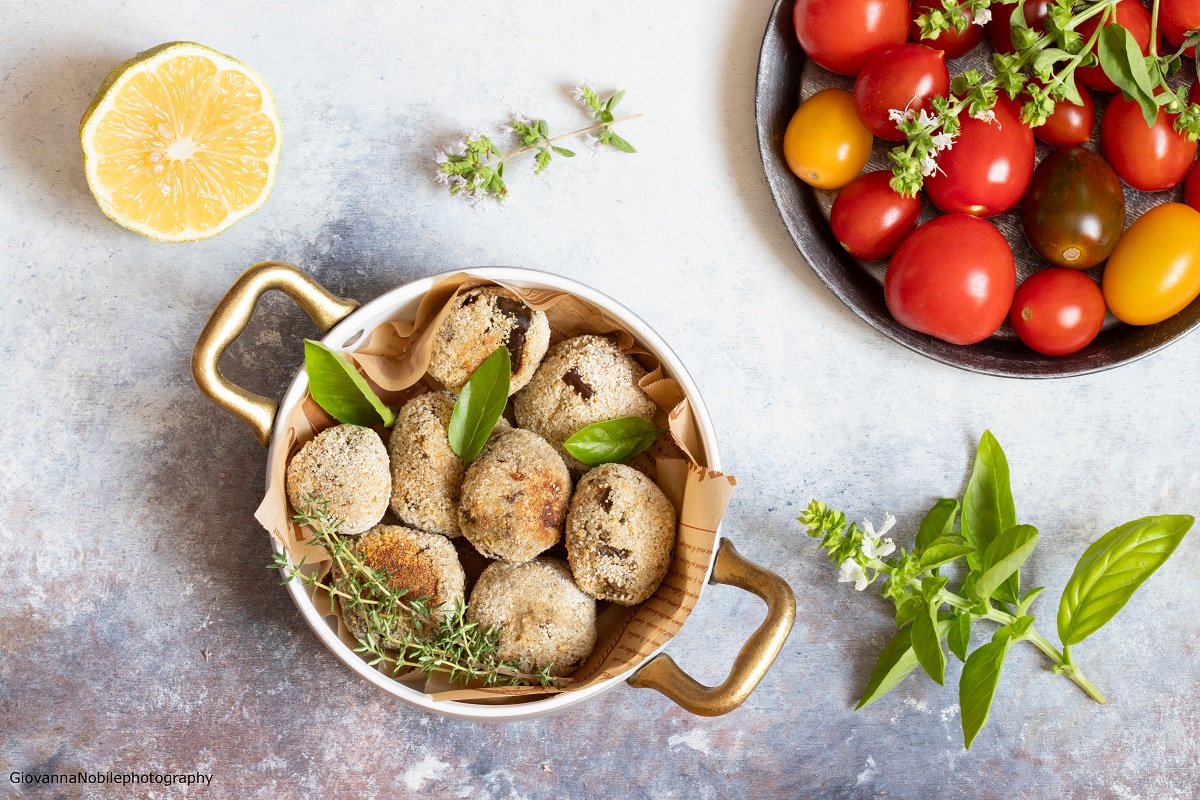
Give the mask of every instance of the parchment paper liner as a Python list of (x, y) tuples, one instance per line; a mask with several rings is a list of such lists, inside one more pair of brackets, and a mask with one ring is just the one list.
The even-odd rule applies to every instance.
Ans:
[[(631, 670), (676, 635), (697, 603), (715, 545), (716, 532), (737, 479), (708, 469), (699, 430), (690, 405), (679, 383), (665, 374), (658, 359), (641, 348), (633, 335), (599, 308), (567, 292), (502, 285), (548, 316), (552, 343), (580, 334), (612, 335), (622, 351), (631, 354), (648, 370), (640, 385), (659, 407), (658, 423), (671, 431), (629, 464), (653, 478), (671, 500), (678, 514), (678, 537), (670, 571), (653, 596), (635, 608), (611, 605), (597, 616), (598, 641), (591, 657), (570, 676), (574, 680), (561, 690), (542, 687), (461, 687), (436, 678), (426, 683), (418, 671), (400, 675), (395, 679), (430, 693), (434, 699), (484, 702), (583, 689)], [(420, 302), (415, 320), (391, 321), (377, 327), (352, 358), (387, 403), (397, 406), (437, 385), (425, 375), (434, 338), (458, 293), (493, 282), (460, 272), (435, 284)], [(291, 457), (319, 431), (336, 423), (308, 396), (286, 416), (283, 446), (276, 448), (269, 467), (268, 491), (255, 516), (298, 564), (303, 559), (323, 576), (331, 562), (324, 548), (307, 541), (306, 531), (293, 523), (285, 489), (286, 466)], [(339, 638), (353, 650), (359, 646), (336, 614), (326, 591), (306, 589), (320, 615), (337, 619)]]

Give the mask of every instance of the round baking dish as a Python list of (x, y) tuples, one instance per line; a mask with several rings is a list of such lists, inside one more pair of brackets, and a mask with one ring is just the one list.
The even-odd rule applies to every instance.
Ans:
[[(339, 639), (336, 630), (322, 617), (298, 580), (285, 584), (301, 613), (323, 644), (360, 677), (391, 695), (425, 710), (455, 718), (504, 721), (526, 719), (554, 714), (598, 696), (625, 681), (637, 688), (654, 688), (694, 714), (717, 715), (732, 711), (750, 695), (780, 652), (795, 619), (795, 600), (791, 589), (780, 577), (741, 558), (728, 539), (721, 537), (708, 563), (707, 582), (731, 584), (756, 594), (768, 603), (766, 620), (741, 647), (728, 678), (718, 687), (706, 687), (694, 680), (659, 648), (630, 669), (587, 688), (531, 699), (489, 704), (438, 699), (375, 670)], [(221, 354), (239, 335), (252, 316), (259, 297), (268, 290), (281, 290), (305, 310), (325, 335), (322, 342), (338, 351), (352, 352), (364, 343), (373, 329), (386, 321), (414, 318), (420, 300), (447, 273), (428, 277), (394, 289), (360, 307), (356, 301), (335, 297), (297, 267), (281, 262), (262, 262), (243, 274), (220, 302), (199, 337), (193, 356), (193, 373), (201, 391), (219, 406), (248, 423), (268, 450), (268, 464), (279, 447), (285, 446), (280, 434), (289, 411), (304, 400), (307, 390), (307, 374), (301, 368), (279, 404), (234, 385), (221, 375), (218, 364)], [(694, 411), (707, 465), (715, 471), (721, 467), (714, 429), (697, 388), (677, 356), (647, 324), (623, 306), (600, 292), (556, 275), (524, 269), (495, 267), (468, 270), (471, 276), (519, 287), (569, 292), (595, 305), (633, 334), (642, 348), (659, 358), (667, 374), (679, 382)], [(272, 546), (280, 553), (283, 547), (272, 537)]]

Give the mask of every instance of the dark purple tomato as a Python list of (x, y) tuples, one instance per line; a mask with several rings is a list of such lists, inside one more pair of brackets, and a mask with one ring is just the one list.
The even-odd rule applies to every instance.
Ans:
[(1087, 269), (1105, 261), (1115, 248), (1123, 230), (1126, 214), (1125, 200), (1119, 178), (1103, 158), (1080, 146), (1069, 146), (1056, 149), (1042, 161), (1035, 171), (1030, 187), (1022, 202), (1022, 219), (1027, 239), (1037, 253), (1055, 266)]
[(944, 53), (919, 44), (904, 43), (887, 47), (871, 58), (859, 73), (854, 85), (854, 106), (860, 120), (874, 135), (898, 142), (906, 137), (897, 128), (897, 122), (890, 117), (891, 110), (932, 111), (931, 98), (935, 96), (947, 96), (950, 90), (950, 80)]
[[(943, 10), (942, 0), (913, 0), (911, 14), (912, 22), (909, 33), (909, 41), (943, 51), (947, 59), (955, 59), (961, 57), (975, 48), (983, 38), (984, 28), (980, 25), (970, 24), (961, 32), (952, 27), (931, 38), (922, 38), (920, 29), (916, 22), (918, 17), (932, 10)], [(967, 16), (965, 11), (959, 11), (962, 18)]]
[(916, 227), (921, 208), (920, 196), (904, 197), (890, 187), (891, 171), (876, 171), (859, 176), (841, 190), (835, 200), (831, 211), (830, 224), (835, 236), (844, 249), (858, 260), (872, 261), (888, 258)]

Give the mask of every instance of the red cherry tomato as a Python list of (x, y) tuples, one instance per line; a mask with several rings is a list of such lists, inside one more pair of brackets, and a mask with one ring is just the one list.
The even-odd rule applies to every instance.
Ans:
[(1188, 98), (1190, 103), (1200, 103), (1200, 80), (1196, 80), (1193, 84), (1189, 92)]
[(937, 207), (947, 212), (962, 212), (982, 217), (993, 216), (1007, 211), (1019, 201), (1029, 186), (1035, 166), (1035, 149), (1033, 131), (1019, 121), (1019, 104), (1001, 95), (994, 108), (995, 120), (991, 122), (962, 116), (961, 129), (951, 149), (943, 151), (935, 157), (939, 170), (924, 181), (927, 194)]
[[(1200, 0), (1161, 0), (1159, 9), (1158, 30), (1172, 50), (1177, 50), (1184, 42), (1189, 32), (1200, 28)], [(1185, 50), (1186, 55), (1195, 58), (1195, 47)]]
[(909, 21), (909, 6), (907, 0), (796, 0), (793, 12), (794, 24), (798, 40), (807, 55), (818, 64), (832, 71), (844, 74), (857, 74), (873, 54), (889, 45), (907, 41)]
[(919, 196), (905, 198), (890, 187), (891, 171), (877, 171), (861, 175), (842, 189), (837, 196), (831, 209), (830, 224), (836, 238), (849, 254), (860, 260), (871, 261), (887, 258), (916, 227), (921, 208)]
[[(1011, 54), (1016, 52), (1011, 40), (1011, 16), (1017, 6), (1014, 2), (991, 6), (992, 17), (987, 26), (987, 32), (991, 45), (998, 53)], [(1048, 17), (1050, 8), (1053, 4), (1053, 0), (1027, 0), (1024, 6), (1024, 15), (1027, 25), (1039, 33), (1044, 33), (1044, 20)]]
[(1162, 191), (1176, 186), (1185, 178), (1197, 152), (1197, 144), (1173, 129), (1174, 116), (1159, 108), (1154, 127), (1147, 127), (1139, 103), (1116, 95), (1109, 101), (1101, 126), (1100, 140), (1103, 154), (1120, 178), (1131, 187), (1144, 191)]
[(990, 223), (965, 214), (953, 213), (936, 218), (918, 228), (900, 246), (888, 264), (885, 280), (885, 299), (892, 316), (904, 326), (954, 344), (972, 344), (983, 340), (995, 332), (1003, 322), (1011, 306), (1015, 287), (1015, 265), (1011, 249), (1005, 237)]
[[(1151, 12), (1138, 0), (1119, 0), (1115, 10), (1116, 22), (1129, 30), (1138, 44), (1143, 55), (1148, 54), (1151, 29)], [(1077, 68), (1076, 74), (1079, 84), (1105, 92), (1117, 92), (1119, 89), (1103, 71), (1102, 67), (1098, 64), (1093, 66)], [(1077, 29), (1086, 43), (1098, 26), (1101, 16), (1084, 21)]]
[[(909, 40), (944, 52), (947, 59), (955, 59), (961, 57), (975, 48), (983, 38), (984, 32), (983, 26), (970, 24), (961, 32), (952, 27), (932, 38), (926, 39), (921, 38), (921, 31), (916, 22), (918, 17), (932, 10), (943, 10), (941, 0), (913, 0), (911, 14), (912, 21), (909, 31)], [(966, 12), (960, 12), (962, 17), (967, 17)]]
[(1184, 195), (1185, 203), (1195, 209), (1200, 210), (1200, 161), (1191, 169), (1185, 184)]
[(880, 51), (868, 61), (856, 79), (854, 89), (854, 102), (857, 115), (867, 129), (880, 138), (899, 141), (905, 138), (889, 115), (892, 110), (932, 111), (931, 97), (948, 96), (950, 88), (950, 79), (943, 52), (922, 45), (905, 43), (888, 47)]
[(1053, 113), (1049, 116), (1044, 124), (1033, 129), (1036, 139), (1053, 146), (1066, 146), (1086, 143), (1091, 139), (1095, 121), (1095, 105), (1090, 93), (1086, 88), (1080, 88), (1080, 95), (1084, 105), (1076, 105), (1067, 100), (1057, 101)]
[(1106, 309), (1103, 294), (1099, 286), (1084, 273), (1070, 268), (1055, 267), (1042, 270), (1027, 278), (1018, 288), (1014, 296), (1009, 319), (1018, 337), (1030, 348), (1045, 355), (1058, 356), (1076, 352), (1092, 342), (1102, 328)]

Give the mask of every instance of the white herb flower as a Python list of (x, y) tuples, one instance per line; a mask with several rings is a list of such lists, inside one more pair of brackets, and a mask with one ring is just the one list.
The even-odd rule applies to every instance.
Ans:
[(895, 544), (891, 538), (886, 538), (881, 541), (877, 538), (864, 537), (861, 546), (861, 550), (865, 557), (869, 559), (881, 559), (895, 551)]
[(852, 559), (848, 559), (840, 564), (840, 569), (838, 583), (854, 583), (854, 588), (858, 591), (863, 591), (869, 583), (867, 576), (860, 565)]
[(515, 123), (518, 123), (527, 127), (532, 125), (532, 120), (524, 116), (525, 115), (515, 114), (513, 118)]
[(878, 539), (893, 528), (896, 522), (895, 516), (889, 513), (885, 513), (884, 521), (880, 529), (876, 531), (872, 523), (868, 520), (864, 519), (863, 524), (863, 529), (868, 537), (874, 539)]
[(992, 13), (990, 9), (986, 8), (976, 10), (973, 20), (973, 24), (982, 26), (988, 24), (992, 18)]
[(467, 181), (462, 175), (456, 175), (451, 178), (451, 182), (454, 187), (461, 189), (467, 187)]
[(934, 136), (931, 138), (936, 151), (947, 150), (952, 148), (954, 141), (954, 135), (944, 132)]
[(941, 171), (932, 155), (921, 159), (922, 175), (925, 177), (929, 177)]
[(442, 150), (438, 150), (435, 155), (435, 163), (440, 166), (442, 164), (446, 163), (449, 159), (449, 158), (446, 152)]
[(898, 123), (908, 121), (914, 119), (916, 115), (912, 109), (901, 110), (899, 109), (889, 109), (888, 115), (890, 120)]
[(477, 187), (483, 183), (483, 176), (477, 173), (474, 177), (472, 181), (472, 186)]
[(590, 88), (589, 84), (585, 81), (572, 89), (572, 95), (574, 99), (580, 102), (586, 102), (585, 97), (585, 90), (589, 90)]
[(935, 117), (931, 116), (925, 109), (921, 109), (917, 118), (918, 124), (922, 127), (929, 127), (933, 125), (935, 121)]
[(467, 145), (465, 141), (458, 141), (447, 148), (447, 152), (452, 155), (459, 156), (465, 155), (467, 151)]
[(435, 182), (441, 185), (448, 186), (450, 185), (450, 175), (442, 170), (438, 170), (435, 178)]
[(994, 110), (990, 109), (970, 115), (975, 119), (990, 123), (995, 123), (996, 121)]

